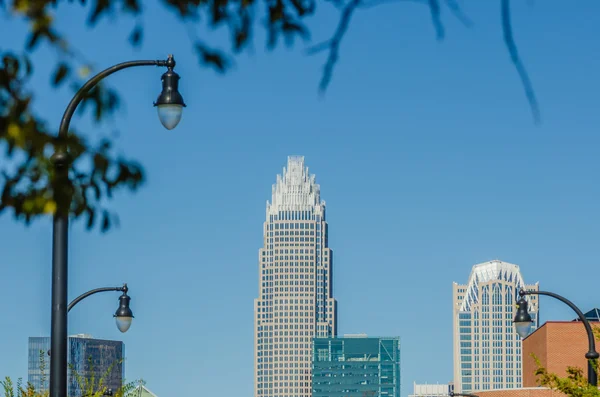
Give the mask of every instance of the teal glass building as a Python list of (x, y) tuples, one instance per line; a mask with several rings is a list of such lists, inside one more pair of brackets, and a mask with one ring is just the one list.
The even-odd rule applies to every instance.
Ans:
[[(68, 362), (78, 374), (82, 376), (84, 382), (93, 380), (97, 383), (104, 376), (104, 386), (116, 392), (122, 385), (124, 377), (124, 343), (120, 341), (104, 340), (91, 338), (89, 335), (81, 334), (68, 337)], [(32, 384), (36, 391), (43, 392), (49, 389), (49, 357), (47, 353), (50, 349), (50, 337), (30, 337), (28, 343), (28, 382)], [(76, 377), (72, 375), (72, 371), (69, 367), (68, 374), (68, 397), (81, 397), (83, 393)]]
[(400, 342), (398, 337), (380, 338), (368, 337), (362, 336), (348, 336), (336, 338), (315, 338), (313, 344), (312, 397), (400, 397)]

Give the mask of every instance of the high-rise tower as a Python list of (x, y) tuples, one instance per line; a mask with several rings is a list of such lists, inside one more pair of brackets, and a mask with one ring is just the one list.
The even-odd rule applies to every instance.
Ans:
[(266, 220), (264, 224), (264, 246), (259, 251), (259, 298), (255, 300), (255, 397), (310, 397), (312, 393), (311, 383), (312, 337), (331, 337), (336, 335), (337, 309), (332, 293), (332, 251), (328, 246), (328, 226), (326, 220), (325, 202), (320, 200), (320, 188), (304, 164), (304, 157), (291, 156), (272, 189), (272, 201), (266, 205)]
[[(519, 288), (539, 290), (539, 284), (529, 285), (525, 284), (519, 266), (497, 260), (474, 265), (466, 285), (453, 284), (454, 316), (454, 382), (455, 392), (471, 392), (522, 387), (522, 344), (512, 322), (515, 315)], [(531, 295), (527, 297), (534, 330), (538, 325), (538, 295)]]

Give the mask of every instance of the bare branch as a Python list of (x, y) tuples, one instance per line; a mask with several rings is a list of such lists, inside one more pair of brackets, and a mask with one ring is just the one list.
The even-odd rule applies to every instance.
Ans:
[(432, 23), (434, 27), (436, 32), (436, 36), (437, 40), (442, 40), (444, 37), (445, 31), (444, 33), (444, 28), (441, 21), (441, 11), (440, 7), (439, 0), (429, 0), (429, 6), (431, 15)]
[(330, 48), (332, 40), (327, 40), (325, 41), (320, 43), (309, 48), (306, 52), (307, 55), (313, 55), (320, 52), (324, 51)]
[(348, 28), (351, 19), (354, 12), (361, 2), (363, 0), (351, 0), (343, 9), (339, 22), (334, 35), (331, 39), (323, 43), (317, 45), (308, 50), (309, 55), (322, 51), (328, 47), (329, 47), (329, 52), (327, 60), (325, 64), (323, 73), (319, 87), (320, 92), (323, 93), (327, 88), (331, 80), (333, 69), (339, 57), (339, 51), (342, 39)]
[(450, 9), (452, 13), (464, 26), (469, 28), (473, 26), (473, 23), (462, 11), (459, 4), (454, 0), (446, 0), (446, 4), (449, 9)]
[(510, 0), (501, 0), (501, 14), (504, 40), (512, 62), (517, 70), (523, 86), (525, 94), (530, 106), (535, 123), (539, 124), (541, 120), (539, 107), (534, 90), (526, 69), (520, 57), (514, 40), (510, 11)]
[(410, 3), (424, 4), (428, 4), (428, 0), (372, 0), (368, 2), (364, 2), (364, 1), (359, 4), (358, 8), (362, 8), (366, 9), (375, 7), (381, 5), (391, 3), (397, 3), (401, 2), (403, 3), (407, 3), (412, 2)]

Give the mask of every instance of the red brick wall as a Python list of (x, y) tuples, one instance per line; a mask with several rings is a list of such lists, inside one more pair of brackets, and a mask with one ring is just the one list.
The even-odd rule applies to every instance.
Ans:
[(525, 388), (523, 389), (506, 389), (486, 391), (478, 391), (477, 394), (480, 397), (565, 397), (565, 395), (559, 392), (550, 389), (540, 388)]
[(566, 376), (566, 369), (569, 365), (581, 368), (587, 375), (587, 362), (585, 358), (585, 354), (588, 350), (588, 343), (587, 334), (583, 325), (581, 322), (546, 322), (545, 324), (529, 336), (523, 342), (523, 357), (522, 361), (523, 369), (523, 387), (537, 387), (536, 377), (533, 372), (538, 368), (530, 353), (534, 353), (541, 362), (542, 366), (546, 367), (549, 372), (558, 374), (560, 376)]

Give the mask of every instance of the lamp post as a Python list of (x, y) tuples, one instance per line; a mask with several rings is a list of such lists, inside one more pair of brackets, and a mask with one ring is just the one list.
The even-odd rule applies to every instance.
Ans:
[(460, 393), (450, 392), (449, 395), (451, 397), (459, 396), (464, 397), (479, 397), (478, 395), (466, 393)]
[(566, 304), (574, 310), (583, 324), (587, 332), (589, 347), (588, 351), (584, 356), (588, 361), (588, 383), (593, 386), (597, 386), (597, 374), (593, 361), (598, 359), (600, 355), (596, 350), (595, 345), (595, 341), (593, 332), (588, 320), (585, 317), (581, 310), (570, 301), (559, 295), (551, 292), (539, 291), (527, 291), (520, 289), (519, 294), (520, 298), (517, 304), (517, 312), (513, 321), (517, 332), (521, 338), (525, 338), (529, 334), (531, 326), (532, 320), (528, 310), (528, 306), (527, 302), (523, 297), (527, 295), (544, 295), (552, 297), (561, 301)]
[(52, 264), (51, 343), (51, 350), (56, 353), (50, 356), (50, 397), (67, 397), (67, 311), (68, 241), (69, 211), (72, 198), (68, 183), (70, 163), (70, 157), (66, 147), (60, 140), (67, 138), (71, 119), (76, 109), (88, 92), (96, 86), (101, 80), (114, 73), (123, 69), (140, 66), (153, 66), (166, 67), (167, 71), (162, 76), (162, 91), (154, 104), (158, 110), (158, 117), (163, 126), (169, 130), (174, 128), (180, 121), (183, 108), (185, 104), (181, 95), (178, 91), (179, 75), (173, 71), (175, 64), (174, 58), (170, 55), (167, 60), (145, 60), (124, 62), (105, 69), (86, 82), (77, 92), (68, 105), (63, 115), (59, 129), (59, 144), (52, 158), (55, 174), (53, 186), (57, 208), (53, 221)]
[(124, 334), (130, 327), (134, 317), (129, 305), (131, 298), (127, 295), (128, 289), (127, 284), (125, 284), (121, 287), (104, 287), (91, 290), (75, 298), (67, 307), (67, 313), (78, 303), (82, 300), (91, 295), (101, 292), (116, 291), (123, 292), (119, 299), (119, 306), (113, 317), (115, 317), (118, 329)]
[[(134, 317), (129, 305), (131, 298), (127, 295), (128, 289), (126, 282), (122, 287), (104, 287), (91, 290), (79, 296), (69, 303), (67, 310), (67, 314), (78, 303), (89, 296), (101, 292), (116, 291), (123, 292), (119, 299), (119, 306), (113, 317), (115, 317), (118, 329), (124, 334), (130, 327)], [(51, 356), (51, 350), (49, 350), (47, 355)]]

